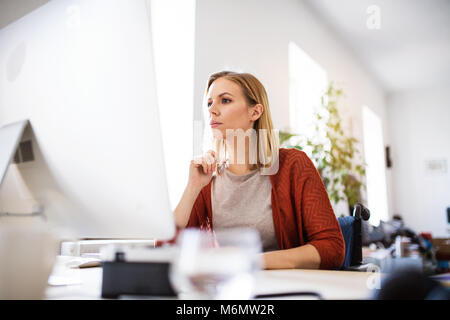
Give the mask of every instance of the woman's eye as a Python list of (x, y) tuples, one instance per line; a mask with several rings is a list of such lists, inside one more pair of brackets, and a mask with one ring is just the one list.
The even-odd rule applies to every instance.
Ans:
[[(231, 100), (226, 98), (223, 98), (222, 101), (222, 103), (227, 103), (231, 102)], [(208, 102), (207, 105), (208, 109), (210, 106), (211, 108), (212, 102)]]

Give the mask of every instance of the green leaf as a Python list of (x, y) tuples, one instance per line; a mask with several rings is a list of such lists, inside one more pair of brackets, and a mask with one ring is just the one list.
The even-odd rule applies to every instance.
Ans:
[(279, 137), (280, 145), (281, 145), (285, 142), (291, 138), (295, 136), (298, 136), (298, 134), (289, 133), (284, 131), (279, 130)]
[[(330, 200), (336, 203), (345, 199), (351, 206), (359, 201), (360, 189), (365, 186), (363, 182), (365, 174), (365, 164), (359, 156), (360, 152), (358, 149), (358, 140), (345, 132), (342, 127), (342, 119), (339, 112), (341, 108), (340, 103), (344, 93), (342, 89), (337, 87), (335, 83), (331, 81), (326, 91), (321, 97), (321, 105), (315, 112), (313, 117), (315, 134), (322, 137), (322, 130), (326, 131), (323, 144), (317, 144), (306, 136), (303, 144), (311, 148), (311, 159), (316, 166), (328, 193)], [(280, 131), (280, 144), (298, 135)], [(302, 146), (294, 145), (292, 148), (303, 150)]]

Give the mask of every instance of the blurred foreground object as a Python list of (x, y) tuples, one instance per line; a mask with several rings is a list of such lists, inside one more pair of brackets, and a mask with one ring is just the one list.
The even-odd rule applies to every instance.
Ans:
[(0, 299), (40, 299), (44, 298), (48, 280), (56, 258), (58, 246), (58, 240), (45, 224), (38, 221), (26, 222), (20, 221), (0, 224)]
[(403, 269), (390, 275), (382, 284), (381, 289), (376, 292), (375, 298), (379, 300), (450, 300), (450, 289), (445, 287), (438, 282), (425, 275), (421, 272), (414, 269)]

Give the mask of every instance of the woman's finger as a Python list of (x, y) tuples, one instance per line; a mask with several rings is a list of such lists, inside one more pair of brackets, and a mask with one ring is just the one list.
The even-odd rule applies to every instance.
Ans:
[(202, 163), (203, 173), (206, 174), (207, 174), (208, 166), (208, 165), (205, 158), (202, 159)]
[(213, 172), (213, 163), (209, 164), (209, 173), (212, 174)]
[(215, 151), (213, 150), (209, 150), (207, 153), (211, 155), (213, 159), (214, 158), (215, 160), (216, 154), (215, 156)]
[(207, 155), (208, 171), (210, 173), (212, 173), (212, 166), (214, 162), (214, 159), (212, 155), (210, 154)]
[(213, 173), (212, 172), (212, 164), (213, 164), (215, 159), (214, 158), (210, 151), (209, 151), (205, 154), (204, 158), (207, 166), (207, 174)]

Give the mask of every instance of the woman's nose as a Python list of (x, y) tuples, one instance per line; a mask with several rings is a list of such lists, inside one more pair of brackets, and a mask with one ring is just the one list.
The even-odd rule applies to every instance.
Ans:
[(217, 115), (218, 113), (218, 111), (214, 103), (213, 102), (209, 108), (209, 113), (212, 114)]

